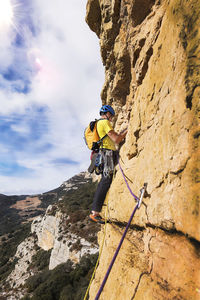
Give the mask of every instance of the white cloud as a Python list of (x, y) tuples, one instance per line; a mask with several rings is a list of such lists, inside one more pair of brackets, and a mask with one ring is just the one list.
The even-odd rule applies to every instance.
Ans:
[[(71, 1), (59, 0), (35, 0), (36, 8), (34, 12), (34, 18), (37, 22), (39, 27), (38, 34), (32, 35), (30, 30), (24, 30), (23, 36), (27, 39), (26, 46), (21, 51), (26, 54), (25, 63), (36, 73), (31, 78), (30, 86), (31, 90), (26, 94), (13, 91), (11, 84), (16, 84), (16, 81), (10, 82), (1, 77), (0, 82), (4, 88), (0, 93), (1, 102), (0, 115), (11, 117), (15, 114), (22, 115), (25, 119), (11, 125), (11, 130), (22, 137), (27, 136), (28, 146), (23, 149), (17, 145), (12, 154), (17, 164), (23, 167), (33, 169), (31, 176), (1, 175), (0, 180), (1, 184), (0, 193), (11, 194), (26, 194), (44, 192), (58, 186), (65, 180), (79, 172), (85, 170), (89, 164), (90, 153), (83, 142), (83, 132), (84, 128), (90, 120), (98, 116), (98, 111), (101, 104), (100, 93), (104, 78), (104, 72), (100, 57), (99, 42), (97, 38), (85, 23), (86, 1), (75, 0)], [(11, 38), (7, 38), (5, 48), (9, 49), (7, 57), (0, 55), (0, 66), (2, 66), (5, 59), (4, 69), (13, 61), (14, 49), (10, 50)], [(31, 124), (31, 118), (40, 125), (38, 137), (31, 140), (31, 132), (35, 133)], [(54, 164), (53, 161), (66, 158), (79, 164)], [(46, 107), (44, 114), (34, 113), (34, 107)], [(2, 150), (0, 149), (0, 154), (5, 153), (5, 146), (2, 142)], [(26, 67), (21, 72), (27, 74)], [(24, 85), (23, 77), (20, 84)]]
[(0, 28), (0, 42), (1, 40), (0, 47), (0, 69), (3, 70), (7, 68), (10, 64), (11, 63), (13, 58), (13, 54), (11, 50), (12, 39), (13, 35), (9, 28), (5, 28), (3, 32)]

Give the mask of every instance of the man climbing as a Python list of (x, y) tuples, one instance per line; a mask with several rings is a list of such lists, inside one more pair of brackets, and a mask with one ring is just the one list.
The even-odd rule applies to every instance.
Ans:
[(117, 162), (117, 153), (116, 149), (115, 144), (119, 144), (125, 137), (127, 133), (127, 129), (123, 131), (123, 132), (119, 134), (114, 131), (112, 126), (110, 122), (115, 114), (114, 109), (109, 105), (103, 105), (100, 110), (100, 114), (101, 118), (97, 123), (97, 131), (100, 139), (106, 135), (101, 144), (100, 149), (100, 154), (102, 155), (103, 165), (103, 170), (101, 179), (97, 187), (94, 197), (93, 201), (91, 215), (90, 213), (89, 219), (95, 222), (99, 223), (104, 224), (105, 222), (100, 215), (101, 210), (107, 193), (111, 184), (113, 175), (114, 167)]

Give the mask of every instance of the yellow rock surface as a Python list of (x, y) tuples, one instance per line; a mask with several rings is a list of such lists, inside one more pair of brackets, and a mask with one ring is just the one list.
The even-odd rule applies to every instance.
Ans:
[[(105, 81), (101, 96), (103, 104), (111, 104), (116, 111), (115, 130), (120, 132), (128, 123), (128, 133), (125, 141), (120, 150), (120, 162), (132, 190), (138, 195), (145, 181), (148, 185), (143, 204), (136, 214), (100, 299), (104, 300), (155, 299), (200, 299), (200, 220), (199, 177), (200, 162), (199, 143), (200, 129), (199, 125), (200, 113), (200, 2), (196, 0), (120, 0), (88, 0), (86, 20), (91, 29), (99, 36), (103, 63), (105, 67)], [(125, 227), (135, 205), (135, 201), (129, 192), (118, 167), (117, 172), (107, 196), (109, 208), (109, 216), (114, 223), (108, 225), (105, 243), (99, 266), (90, 290), (90, 300), (94, 299)], [(103, 231), (99, 236), (99, 243), (102, 243)]]

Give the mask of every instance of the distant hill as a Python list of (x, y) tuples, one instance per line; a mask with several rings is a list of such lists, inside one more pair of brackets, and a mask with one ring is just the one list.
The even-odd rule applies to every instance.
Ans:
[(0, 195), (0, 236), (11, 232), (16, 229), (17, 226), (21, 223), (21, 219), (17, 211), (16, 210), (11, 208), (11, 206), (21, 199), (22, 199), (26, 196), (8, 196), (1, 194)]
[[(94, 193), (96, 189), (96, 185), (88, 174), (83, 172), (64, 182), (60, 187), (42, 194), (34, 195), (8, 196), (0, 194), (0, 299), (22, 299), (26, 300), (31, 299), (49, 299), (68, 299), (66, 295), (73, 295), (71, 299), (81, 299), (85, 293), (91, 274), (92, 269), (97, 257), (92, 250), (91, 255), (88, 247), (91, 245), (91, 249), (98, 249), (97, 242), (97, 233), (100, 229), (100, 225), (93, 223), (88, 220), (88, 216), (91, 206)], [(45, 242), (54, 226), (58, 226), (52, 236), (55, 240), (48, 250), (44, 250), (40, 244), (38, 235), (40, 231), (47, 232), (47, 236), (42, 236)], [(61, 260), (64, 259), (63, 263), (60, 265), (56, 262), (57, 267), (49, 271), (50, 258), (52, 262), (52, 251), (57, 252), (62, 247), (66, 249)], [(36, 232), (31, 233), (31, 224), (35, 224)], [(60, 223), (56, 225), (53, 224), (54, 220), (60, 220)], [(64, 264), (65, 258), (68, 254), (69, 260)], [(44, 247), (48, 247), (49, 241), (46, 246), (42, 243)], [(41, 226), (46, 226), (44, 230)], [(45, 219), (48, 223), (45, 225)]]

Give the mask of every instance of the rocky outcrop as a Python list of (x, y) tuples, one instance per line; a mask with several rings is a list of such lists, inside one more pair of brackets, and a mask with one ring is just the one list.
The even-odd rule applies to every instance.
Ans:
[(32, 233), (36, 233), (38, 240), (38, 246), (42, 248), (43, 250), (47, 250), (52, 249), (55, 242), (55, 239), (58, 234), (59, 230), (59, 226), (62, 221), (62, 214), (58, 211), (55, 216), (50, 214), (52, 213), (53, 215), (54, 211), (54, 207), (56, 206), (49, 206), (44, 216), (40, 216), (36, 218), (33, 222), (31, 227), (31, 231)]
[[(198, 299), (200, 286), (200, 224), (199, 175), (199, 117), (200, 77), (199, 73), (200, 49), (199, 17), (200, 5), (197, 0), (133, 0), (88, 0), (86, 19), (89, 26), (100, 39), (101, 55), (105, 70), (105, 81), (101, 96), (103, 104), (110, 104), (116, 109), (115, 130), (120, 132), (128, 123), (128, 134), (120, 152), (121, 164), (132, 190), (137, 194), (145, 181), (149, 183), (142, 207), (136, 214), (130, 230), (100, 299), (153, 299)], [(108, 195), (109, 213), (113, 223), (107, 225), (105, 246), (90, 292), (90, 299), (94, 299), (125, 226), (135, 205), (134, 201), (125, 184), (121, 173), (118, 169)], [(102, 233), (99, 237), (99, 243), (102, 244)]]
[(32, 261), (32, 257), (36, 254), (36, 250), (35, 245), (36, 245), (36, 241), (35, 237), (31, 236), (31, 237), (26, 238), (23, 242), (18, 245), (17, 250), (15, 256), (10, 258), (10, 263), (15, 260), (16, 262), (14, 270), (11, 273), (7, 278), (6, 283), (6, 285), (9, 285), (9, 292), (3, 292), (0, 296), (4, 296), (9, 300), (21, 299), (23, 296), (23, 289), (20, 288), (25, 284), (25, 283), (28, 278), (34, 274), (33, 270), (29, 269), (30, 264)]
[(62, 213), (58, 209), (56, 212), (56, 206), (49, 206), (46, 213), (43, 217), (39, 216), (33, 222), (31, 228), (31, 232), (37, 234), (37, 242), (38, 246), (44, 250), (48, 250), (52, 249), (50, 258), (49, 267), (50, 270), (54, 269), (58, 265), (66, 262), (70, 259), (75, 264), (79, 262), (82, 256), (86, 254), (93, 254), (98, 252), (98, 247), (93, 243), (91, 243), (77, 235), (70, 232), (71, 231), (66, 231), (66, 221), (68, 217)]
[[(32, 223), (29, 214), (23, 215), (22, 221), (26, 223), (13, 233), (13, 231), (2, 237), (0, 242), (3, 250), (3, 242), (7, 250), (10, 244), (11, 250), (8, 256), (1, 258), (1, 263), (5, 263), (1, 267), (1, 271), (0, 298), (4, 299), (13, 300), (21, 299), (23, 297), (31, 297), (34, 295), (29, 293), (29, 283), (33, 280), (37, 280), (34, 290), (41, 282), (40, 280), (47, 271), (50, 277), (57, 272), (56, 267), (61, 264), (60, 270), (65, 269), (68, 273), (72, 272), (70, 282), (72, 282), (76, 276), (76, 270), (80, 270), (84, 267), (83, 278), (85, 273), (84, 263), (87, 263), (88, 272), (92, 266), (95, 255), (99, 250), (97, 243), (97, 232), (100, 226), (88, 220), (88, 208), (91, 204), (94, 191), (96, 186), (92, 179), (90, 174), (86, 172), (81, 172), (63, 183), (61, 186), (54, 190), (37, 196), (37, 198), (32, 196), (28, 197), (13, 198), (9, 201), (4, 195), (2, 199), (11, 202), (8, 204), (15, 206), (20, 212), (27, 208), (33, 199), (36, 201), (36, 210), (40, 211), (41, 215), (35, 217)], [(49, 203), (53, 203), (46, 210), (44, 214), (43, 212)], [(36, 200), (40, 199), (39, 204)], [(67, 264), (69, 268), (66, 269)]]
[(67, 262), (68, 259), (75, 263), (75, 264), (80, 262), (81, 257), (87, 254), (94, 254), (98, 252), (98, 246), (93, 245), (84, 239), (77, 236), (78, 235), (71, 234), (69, 239), (68, 236), (61, 241), (60, 242), (57, 238), (55, 241), (54, 246), (52, 250), (50, 259), (49, 268), (51, 270), (55, 268), (58, 265), (62, 263)]

